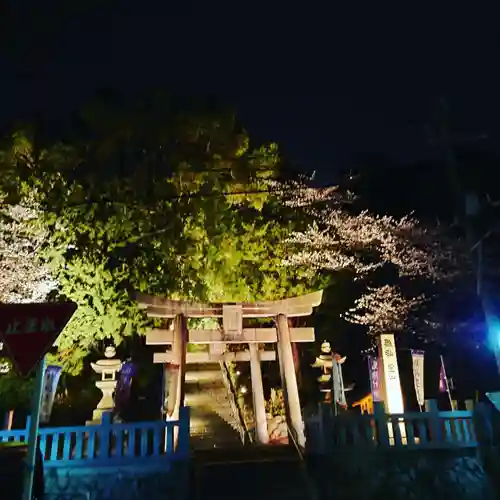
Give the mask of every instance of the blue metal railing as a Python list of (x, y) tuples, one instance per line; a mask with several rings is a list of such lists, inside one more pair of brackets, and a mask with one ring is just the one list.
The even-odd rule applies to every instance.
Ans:
[(335, 417), (327, 406), (323, 405), (317, 415), (306, 417), (307, 441), (307, 446), (311, 451), (326, 452), (332, 447), (342, 446), (389, 447), (412, 449), (431, 449), (472, 448), (478, 446), (473, 419), (473, 411), (436, 411), (387, 415), (382, 411), (376, 411), (374, 415), (355, 415), (347, 413)]
[[(45, 428), (39, 428), (39, 444), (45, 467), (54, 467), (96, 465), (117, 465), (151, 459), (168, 460), (183, 459), (189, 457), (189, 408), (185, 407), (181, 409), (179, 421), (159, 421), (118, 424), (111, 423), (111, 414), (103, 414), (102, 424), (98, 425)], [(24, 442), (28, 439), (29, 420), (24, 429), (6, 430), (0, 432), (0, 442)]]

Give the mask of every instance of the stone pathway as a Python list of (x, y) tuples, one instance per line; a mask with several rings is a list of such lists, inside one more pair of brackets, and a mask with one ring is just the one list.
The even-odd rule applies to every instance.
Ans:
[(233, 413), (223, 381), (220, 366), (217, 362), (212, 364), (188, 365), (186, 373), (185, 404), (190, 407), (191, 415), (191, 441), (193, 449), (202, 449), (222, 447), (237, 447), (242, 445), (238, 430), (237, 421)]

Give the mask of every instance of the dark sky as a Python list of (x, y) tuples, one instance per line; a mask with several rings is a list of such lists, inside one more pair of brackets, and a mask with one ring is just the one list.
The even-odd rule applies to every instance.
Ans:
[(96, 89), (104, 86), (132, 92), (162, 86), (177, 93), (213, 95), (234, 104), (246, 126), (257, 139), (276, 139), (292, 158), (310, 170), (316, 169), (324, 181), (333, 180), (336, 170), (353, 165), (359, 153), (378, 152), (403, 161), (415, 161), (430, 154), (424, 127), (430, 121), (438, 97), (446, 94), (454, 113), (453, 126), (461, 133), (489, 132), (491, 142), (496, 144), (499, 130), (500, 88), (497, 11), (482, 9), (469, 1), (466, 9), (437, 7), (386, 11), (372, 2), (359, 2), (353, 7), (322, 9), (302, 3), (280, 11), (256, 4), (233, 4), (232, 8), (214, 10), (212, 4), (201, 7), (185, 2), (178, 6), (160, 7), (165, 2), (139, 1), (64, 2), (57, 0), (10, 0), (10, 9), (0, 16), (3, 47), (0, 62), (0, 100), (1, 123), (36, 109), (57, 117), (89, 98)]

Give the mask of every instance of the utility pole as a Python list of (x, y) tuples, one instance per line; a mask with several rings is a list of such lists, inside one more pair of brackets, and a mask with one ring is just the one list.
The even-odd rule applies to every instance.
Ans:
[[(472, 223), (481, 213), (480, 201), (476, 191), (463, 186), (459, 177), (454, 144), (487, 139), (487, 135), (465, 136), (452, 136), (449, 127), (449, 110), (445, 99), (441, 99), (439, 106), (437, 125), (437, 136), (433, 143), (443, 145), (445, 150), (445, 156), (448, 174), (452, 187), (455, 200), (455, 212), (456, 222), (465, 230), (467, 245), (473, 259), (476, 278), (476, 293), (481, 303), (488, 331), (490, 337), (495, 329), (494, 321), (495, 315), (492, 308), (488, 292), (484, 285), (484, 240), (492, 231), (488, 231), (480, 235), (476, 234)], [(500, 372), (500, 339), (494, 339), (493, 349), (499, 372)]]

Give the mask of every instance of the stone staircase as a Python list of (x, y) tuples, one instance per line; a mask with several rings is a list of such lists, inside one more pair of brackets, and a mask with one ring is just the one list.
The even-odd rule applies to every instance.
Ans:
[(296, 450), (292, 445), (260, 446), (255, 443), (251, 446), (243, 446), (240, 436), (237, 417), (233, 413), (223, 379), (220, 364), (189, 365), (186, 374), (186, 405), (190, 406), (191, 418), (191, 441), (192, 455), (189, 488), (190, 500), (252, 500), (272, 498), (274, 500), (319, 500), (314, 487)]
[(234, 448), (242, 445), (237, 418), (233, 413), (228, 397), (227, 390), (223, 382), (220, 365), (216, 363), (196, 365), (188, 365), (186, 373), (185, 404), (190, 407), (191, 421), (191, 441), (193, 450), (200, 449), (224, 447)]
[(215, 450), (194, 454), (191, 488), (191, 500), (252, 500), (262, 499), (285, 500), (318, 500), (311, 489), (304, 469), (296, 452), (288, 446), (267, 447), (260, 449), (256, 446), (238, 450)]

